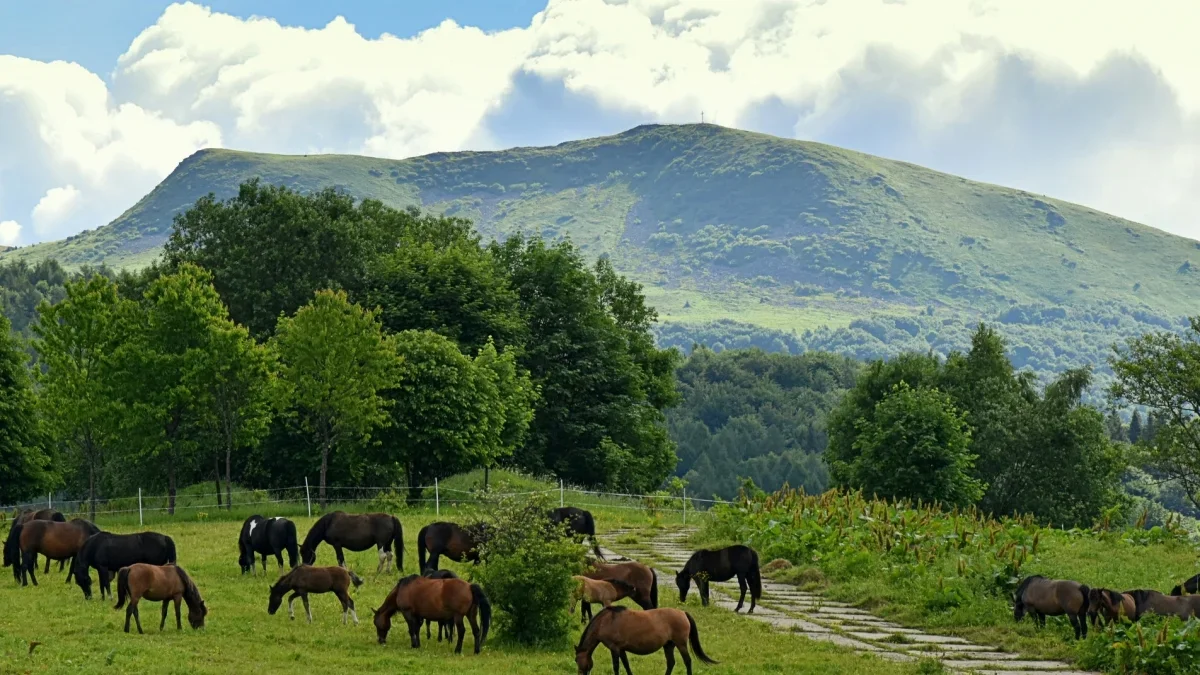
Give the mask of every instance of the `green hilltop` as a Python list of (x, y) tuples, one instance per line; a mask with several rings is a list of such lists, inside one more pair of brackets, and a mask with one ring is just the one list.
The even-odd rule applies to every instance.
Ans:
[(64, 264), (143, 265), (154, 257), (169, 233), (173, 216), (207, 193), (231, 197), (241, 182), (253, 177), (307, 191), (332, 186), (399, 207), (412, 205), (471, 219), (484, 236), (501, 237), (518, 232), (570, 239), (590, 255), (608, 255), (623, 272), (643, 283), (664, 321), (659, 338), (687, 347), (694, 338), (728, 347), (754, 345), (778, 349), (831, 348), (866, 357), (900, 350), (960, 347), (970, 325), (980, 319), (1005, 324), (1016, 363), (1047, 371), (1081, 363), (1100, 363), (1113, 340), (1152, 327), (1172, 326), (1196, 308), (1192, 300), (1200, 289), (1200, 243), (1077, 205), (1018, 190), (978, 183), (910, 164), (818, 144), (703, 124), (640, 126), (620, 134), (545, 147), (435, 154), (401, 160), (338, 155), (287, 156), (205, 149), (184, 160), (160, 185), (109, 225), (64, 240), (8, 251), (1, 258), (56, 258)]

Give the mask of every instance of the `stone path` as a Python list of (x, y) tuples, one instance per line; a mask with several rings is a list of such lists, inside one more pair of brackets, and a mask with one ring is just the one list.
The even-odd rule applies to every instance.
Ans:
[[(974, 644), (958, 637), (937, 635), (899, 625), (843, 603), (827, 600), (819, 595), (801, 591), (796, 586), (763, 579), (763, 595), (754, 614), (743, 614), (747, 619), (763, 622), (778, 630), (791, 632), (808, 639), (824, 641), (891, 660), (912, 661), (927, 657), (939, 660), (951, 672), (981, 675), (1032, 675), (1043, 672), (1055, 675), (1098, 675), (1072, 669), (1071, 665), (1063, 662), (1022, 658), (1019, 654), (1001, 651), (996, 647)], [(662, 562), (655, 570), (659, 578), (660, 594), (665, 589), (675, 589), (673, 573), (685, 564), (692, 553), (685, 540), (694, 530), (663, 531), (653, 541), (645, 542), (642, 534), (623, 529), (608, 532), (604, 539), (629, 552), (628, 556), (603, 548), (606, 557), (635, 559), (640, 556)], [(739, 593), (736, 581), (711, 584), (711, 603), (733, 611)], [(638, 544), (619, 544), (621, 536), (637, 536)]]

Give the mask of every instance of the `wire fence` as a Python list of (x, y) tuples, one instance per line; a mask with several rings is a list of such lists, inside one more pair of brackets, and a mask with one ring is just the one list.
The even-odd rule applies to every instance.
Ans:
[[(484, 506), (499, 499), (540, 495), (556, 497), (559, 505), (593, 509), (639, 510), (652, 514), (676, 514), (686, 522), (689, 513), (703, 512), (715, 504), (729, 501), (688, 497), (685, 492), (679, 495), (622, 493), (582, 489), (561, 484), (557, 487), (535, 490), (504, 491), (445, 487), (436, 482), (431, 485), (414, 488), (404, 485), (378, 487), (356, 486), (325, 486), (325, 503), (329, 508), (371, 504), (381, 508), (428, 508), (440, 515), (443, 509), (451, 510), (463, 506)], [(0, 521), (19, 511), (51, 508), (70, 515), (83, 515), (97, 519), (137, 516), (139, 523), (144, 524), (146, 516), (219, 513), (225, 511), (255, 509), (265, 506), (289, 506), (294, 510), (311, 516), (314, 510), (321, 512), (318, 487), (309, 484), (282, 488), (221, 490), (198, 491), (196, 485), (176, 494), (173, 510), (167, 494), (145, 494), (140, 488), (136, 495), (96, 500), (94, 507), (88, 499), (57, 498), (51, 493), (44, 500), (0, 506)]]

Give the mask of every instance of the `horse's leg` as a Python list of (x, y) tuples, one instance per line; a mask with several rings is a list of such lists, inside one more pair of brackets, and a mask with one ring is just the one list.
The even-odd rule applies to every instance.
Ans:
[(144, 634), (140, 620), (140, 612), (138, 602), (135, 598), (131, 602), (131, 606), (133, 611), (133, 615), (139, 632), (139, 634)]
[(346, 566), (343, 549), (338, 546), (334, 546), (338, 565), (344, 569), (346, 569)]
[(626, 675), (632, 675), (628, 659), (627, 652), (623, 651), (620, 654), (621, 661), (625, 669)]
[[(65, 583), (70, 583), (72, 579), (72, 572), (74, 565), (75, 556), (71, 556), (67, 561), (69, 563), (67, 566), (67, 574), (65, 579)], [(62, 562), (65, 561), (60, 561), (60, 573), (62, 570)]]
[(697, 583), (702, 602), (702, 606), (707, 607), (710, 599), (710, 593), (709, 580), (705, 578)]
[(295, 618), (294, 613), (294, 606), (293, 604), (295, 599), (301, 595), (298, 591), (294, 591), (288, 598), (288, 605), (289, 617), (292, 621)]
[(300, 596), (304, 606), (307, 618), (309, 624), (311, 624), (313, 620), (310, 606), (307, 593), (304, 593)]
[(262, 554), (262, 566), (264, 575), (268, 574), (267, 573), (268, 565), (268, 558), (267, 554)]
[(48, 575), (50, 570), (52, 559), (48, 556), (46, 556), (44, 574)]
[(160, 628), (160, 632), (165, 629), (165, 623), (167, 619), (170, 599), (162, 601), (161, 614)]
[[(431, 625), (432, 621), (426, 618), (425, 623), (426, 631), (426, 635), (427, 639), (431, 639)], [(442, 631), (440, 621), (439, 623), (438, 641), (440, 642), (442, 637)]]
[(175, 616), (177, 624), (177, 630), (182, 630), (181, 615), (181, 604), (182, 596), (177, 596), (174, 600), (174, 606)]
[(620, 669), (621, 663), (620, 658), (620, 654), (619, 650), (612, 648), (610, 652), (612, 660), (613, 671), (613, 675), (620, 675)]
[[(277, 569), (283, 570), (284, 563), (282, 551), (276, 551), (275, 555), (277, 562)], [(265, 573), (266, 562), (264, 558), (264, 571)]]
[(591, 620), (592, 614), (591, 603), (585, 600), (581, 601), (581, 622), (586, 623)]
[[(130, 620), (133, 614), (134, 610), (134, 604), (131, 600), (126, 607), (126, 615), (124, 627), (124, 632), (129, 633), (130, 629)], [(164, 608), (164, 621), (165, 619), (165, 606)]]
[(477, 608), (473, 608), (468, 611), (467, 617), (472, 629), (474, 644), (474, 653), (479, 654), (482, 647), (481, 641), (481, 633), (479, 624), (477, 618)]
[[(674, 644), (668, 641), (663, 648), (666, 661), (666, 671), (665, 675), (670, 675), (675, 665), (675, 651)], [(681, 656), (683, 653), (681, 650)]]
[(462, 623), (463, 619), (461, 616), (456, 618), (457, 624), (459, 628), (455, 650), (455, 654), (461, 654), (465, 633), (465, 628)]
[(432, 550), (434, 551), (430, 551), (430, 557), (427, 563), (426, 570), (438, 570), (438, 563), (440, 555), (436, 550)]
[(737, 580), (739, 585), (740, 593), (739, 601), (735, 609), (735, 613), (739, 611), (743, 607), (748, 587), (745, 575), (737, 574)]
[(103, 600), (106, 594), (111, 598), (111, 591), (109, 573), (106, 567), (97, 567), (98, 577), (98, 584), (100, 587), (100, 591), (101, 599)]
[(36, 553), (31, 551), (25, 553), (25, 558), (24, 569), (34, 586), (38, 586), (36, 575), (37, 564)]

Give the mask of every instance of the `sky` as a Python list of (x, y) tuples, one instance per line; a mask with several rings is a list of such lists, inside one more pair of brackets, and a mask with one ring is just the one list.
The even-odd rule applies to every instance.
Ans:
[(182, 160), (205, 146), (283, 153), (340, 152), (399, 158), (440, 151), (501, 149), (615, 133), (643, 123), (710, 122), (798, 139), (815, 140), (1072, 201), (1189, 237), (1200, 234), (1200, 96), (1200, 4), (1192, 0), (1052, 0), (421, 0), (314, 2), (299, 0), (228, 0), (202, 4), (131, 0), (0, 2), (0, 244), (21, 245), (61, 238), (108, 223), (148, 192)]

